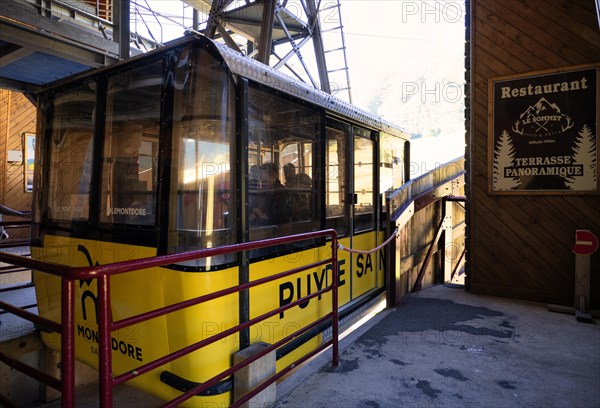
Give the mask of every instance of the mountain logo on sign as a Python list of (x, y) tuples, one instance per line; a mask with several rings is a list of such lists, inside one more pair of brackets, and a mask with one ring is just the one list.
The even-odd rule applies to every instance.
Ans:
[(513, 132), (524, 136), (537, 137), (554, 136), (560, 134), (573, 127), (574, 124), (571, 117), (561, 112), (560, 108), (555, 104), (542, 97), (538, 102), (530, 106), (521, 114), (519, 118), (514, 124), (512, 128)]

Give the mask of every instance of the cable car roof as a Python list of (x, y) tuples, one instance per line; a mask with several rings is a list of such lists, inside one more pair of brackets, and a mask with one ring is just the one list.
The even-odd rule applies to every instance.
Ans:
[(169, 42), (163, 47), (118, 63), (110, 66), (87, 71), (62, 80), (58, 80), (44, 89), (53, 88), (74, 78), (87, 77), (106, 70), (111, 70), (118, 66), (127, 65), (136, 61), (186, 45), (196, 43), (201, 47), (212, 47), (222, 58), (232, 73), (314, 104), (336, 114), (347, 117), (371, 127), (408, 140), (411, 136), (398, 126), (388, 122), (377, 116), (367, 111), (313, 87), (254, 59), (246, 56), (234, 50), (223, 44), (215, 42), (200, 34), (193, 32), (182, 38)]

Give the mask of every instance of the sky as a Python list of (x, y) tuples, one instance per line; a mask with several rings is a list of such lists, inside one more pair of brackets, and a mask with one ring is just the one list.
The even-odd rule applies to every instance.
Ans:
[(353, 95), (353, 103), (364, 108), (369, 108), (373, 100), (382, 99), (377, 113), (383, 118), (404, 128), (412, 134), (419, 134), (424, 137), (412, 141), (411, 169), (418, 171), (414, 177), (452, 159), (464, 154), (464, 48), (465, 30), (463, 1), (344, 0), (342, 4), (342, 20), (348, 45), (348, 55)]
[[(341, 21), (343, 25), (353, 104), (368, 110), (405, 129), (415, 137), (412, 143), (414, 166), (423, 172), (430, 170), (439, 163), (443, 163), (464, 154), (464, 41), (465, 37), (464, 0), (341, 0)], [(161, 30), (153, 29), (153, 35), (162, 42), (182, 36), (183, 29), (174, 22), (191, 25), (191, 9), (177, 0), (146, 0), (152, 9), (170, 16), (175, 22), (163, 21)], [(323, 30), (339, 26), (339, 16), (332, 10), (324, 13)], [(325, 49), (336, 48), (340, 41), (339, 30), (324, 35)], [(298, 0), (288, 0), (288, 8), (303, 14)], [(304, 47), (303, 54), (309, 64), (313, 54)], [(322, 9), (332, 4), (334, 0), (321, 0)], [(138, 20), (137, 29), (144, 36), (145, 26)], [(302, 71), (299, 61), (291, 61), (297, 71)], [(330, 53), (328, 62), (342, 54)], [(330, 65), (343, 66), (339, 60)], [(151, 25), (151, 19), (145, 17), (146, 23)], [(140, 5), (147, 3), (137, 0)]]

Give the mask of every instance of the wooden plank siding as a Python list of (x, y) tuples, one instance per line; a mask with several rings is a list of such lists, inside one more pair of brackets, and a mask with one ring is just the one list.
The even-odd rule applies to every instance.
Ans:
[(4, 203), (4, 187), (7, 181), (7, 145), (8, 139), (7, 135), (8, 129), (8, 121), (10, 106), (10, 92), (0, 89), (0, 203)]
[[(467, 151), (467, 191), (469, 202), (467, 210), (467, 289), (472, 292), (573, 306), (575, 257), (571, 250), (574, 244), (576, 229), (589, 229), (600, 237), (600, 195), (489, 195), (488, 190), (488, 103), (488, 85), (491, 78), (598, 62), (600, 58), (600, 33), (594, 0), (557, 0), (550, 2), (543, 0), (467, 0), (471, 58), (467, 64), (470, 69)], [(591, 256), (591, 307), (600, 309), (600, 251)]]
[[(10, 208), (21, 211), (31, 211), (31, 193), (24, 191), (24, 163), (16, 164), (8, 163), (7, 158), (9, 149), (23, 152), (23, 133), (36, 133), (36, 108), (23, 94), (7, 90), (0, 89), (0, 172), (0, 203)], [(8, 229), (11, 239), (27, 239), (29, 235), (29, 229)], [(3, 221), (22, 221), (22, 218), (4, 216)]]

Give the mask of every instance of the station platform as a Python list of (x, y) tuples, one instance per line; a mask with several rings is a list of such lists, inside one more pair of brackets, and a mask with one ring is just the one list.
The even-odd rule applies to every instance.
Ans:
[[(277, 385), (277, 403), (271, 408), (380, 407), (480, 407), (493, 408), (516, 407), (543, 407), (600, 408), (600, 329), (599, 318), (589, 323), (578, 322), (574, 315), (551, 312), (545, 304), (467, 293), (461, 284), (447, 284), (430, 287), (408, 295), (398, 307), (383, 310), (350, 333), (343, 333), (340, 342), (340, 364), (332, 368), (330, 350), (323, 352)], [(126, 385), (116, 387), (114, 395), (115, 406), (147, 408), (162, 406), (162, 401)], [(33, 330), (5, 315), (0, 320), (0, 333), (5, 340)], [(78, 389), (76, 399), (77, 407), (98, 407), (97, 382)], [(24, 303), (33, 302), (33, 287), (20, 292)], [(59, 408), (60, 399), (48, 404), (34, 404), (30, 407)]]
[[(363, 325), (343, 337), (340, 342), (340, 365), (331, 367), (331, 351), (325, 351), (277, 385), (277, 403), (271, 408), (384, 407), (479, 407), (494, 408), (515, 407), (600, 408), (600, 326), (597, 319), (590, 323), (578, 322), (574, 315), (550, 312), (544, 304), (466, 293), (461, 285), (436, 285), (406, 296), (398, 307), (383, 310)], [(115, 406), (147, 408), (162, 406), (161, 401), (125, 385), (116, 388), (114, 396)], [(76, 398), (77, 407), (98, 407), (97, 384), (91, 384), (78, 390)], [(36, 406), (59, 408), (61, 403), (57, 400), (50, 404)]]
[[(597, 320), (591, 323), (578, 322), (573, 315), (550, 312), (544, 304), (470, 294), (459, 285), (439, 285), (408, 295), (400, 306), (383, 311), (366, 325), (342, 340), (339, 366), (334, 368), (328, 361), (314, 361), (295, 376), (278, 386), (278, 401), (273, 408), (376, 407), (380, 408), (419, 407), (484, 407), (488, 408), (527, 407), (600, 408), (600, 326)], [(326, 353), (320, 358), (331, 359), (331, 353)]]

